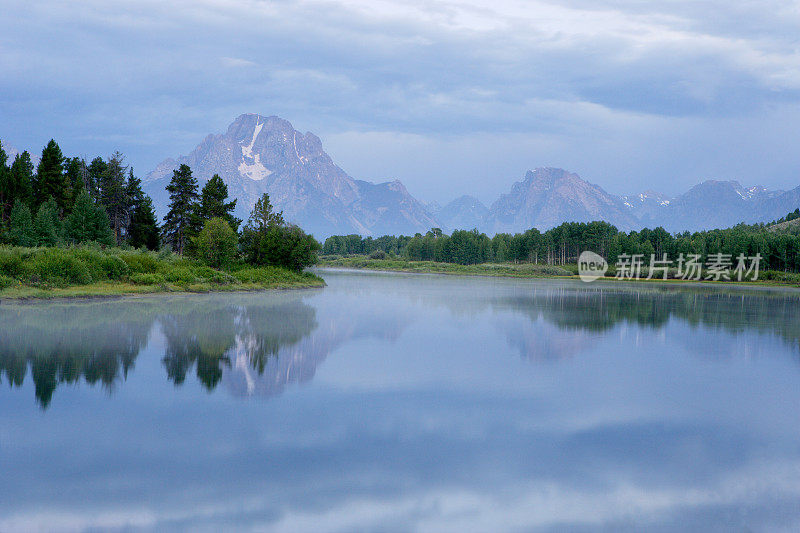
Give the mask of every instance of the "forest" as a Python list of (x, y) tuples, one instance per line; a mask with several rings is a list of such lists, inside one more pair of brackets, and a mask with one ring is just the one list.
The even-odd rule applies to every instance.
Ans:
[[(50, 140), (43, 150), (36, 167), (29, 152), (19, 153), (11, 162), (0, 144), (0, 289), (16, 281), (31, 286), (53, 283), (66, 285), (97, 281), (132, 280), (131, 275), (155, 275), (204, 283), (219, 276), (200, 276), (198, 266), (241, 271), (243, 266), (284, 268), (297, 272), (316, 262), (320, 244), (300, 228), (285, 222), (281, 212), (275, 212), (266, 193), (258, 200), (246, 224), (232, 215), (237, 201), (228, 199), (228, 187), (217, 174), (200, 189), (190, 167), (182, 164), (175, 172), (166, 188), (170, 199), (168, 212), (160, 225), (151, 200), (143, 191), (140, 181), (118, 151), (106, 159), (97, 157), (88, 162), (84, 158), (64, 156), (56, 140)], [(140, 249), (161, 252), (151, 272), (137, 272), (131, 256), (110, 250)], [(287, 280), (271, 271), (269, 279)], [(264, 279), (263, 273), (243, 277)], [(113, 266), (127, 263), (127, 271)], [(163, 253), (178, 255), (174, 259)]]
[(609, 223), (598, 221), (586, 223), (569, 222), (543, 232), (534, 228), (518, 234), (499, 233), (491, 237), (476, 230), (457, 230), (448, 235), (438, 228), (433, 228), (424, 235), (367, 237), (353, 235), (328, 237), (323, 245), (322, 253), (327, 256), (366, 255), (376, 259), (399, 257), (412, 261), (431, 261), (468, 265), (492, 262), (510, 262), (552, 265), (567, 265), (576, 263), (581, 252), (588, 250), (599, 254), (613, 265), (622, 254), (642, 254), (648, 261), (652, 253), (660, 259), (665, 253), (670, 258), (676, 258), (680, 255), (698, 254), (704, 263), (711, 254), (729, 254), (734, 258), (741, 254), (750, 257), (761, 254), (761, 269), (788, 272), (800, 272), (800, 236), (790, 231), (774, 231), (765, 225), (738, 225), (731, 228), (672, 234), (661, 228), (624, 232)]

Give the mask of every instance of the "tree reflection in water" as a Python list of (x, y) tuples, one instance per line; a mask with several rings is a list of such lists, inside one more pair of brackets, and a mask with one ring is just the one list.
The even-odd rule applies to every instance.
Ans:
[[(11, 387), (22, 387), (29, 367), (37, 402), (46, 409), (58, 385), (84, 382), (111, 390), (127, 376), (155, 327), (163, 333), (165, 344), (161, 360), (168, 379), (180, 387), (192, 371), (205, 389), (212, 391), (222, 383), (234, 396), (280, 394), (287, 384), (311, 380), (319, 363), (336, 347), (360, 337), (373, 336), (390, 341), (417, 317), (411, 312), (401, 312), (402, 306), (352, 305), (353, 290), (347, 288), (347, 297), (330, 295), (320, 328), (315, 309), (304, 302), (302, 293), (234, 294), (148, 298), (119, 301), (0, 305), (0, 381), (7, 380)], [(666, 330), (670, 321), (736, 334), (745, 332), (774, 337), (793, 346), (795, 356), (800, 352), (800, 299), (795, 292), (650, 285), (550, 283), (518, 284), (481, 291), (449, 291), (445, 281), (437, 280), (434, 291), (406, 292), (402, 280), (376, 287), (367, 284), (358, 298), (394, 301), (409, 298), (426, 306), (447, 308), (450, 314), (485, 321), (482, 311), (493, 310), (489, 319), (503, 332), (508, 342), (526, 358), (534, 360), (565, 358), (588, 350), (601, 334), (624, 324), (643, 330)], [(689, 334), (687, 350), (706, 357), (720, 357), (743, 347), (758, 354), (759, 339), (727, 336), (737, 346), (706, 348)]]
[(126, 379), (140, 352), (147, 344), (154, 327), (160, 325), (167, 341), (163, 361), (168, 379), (180, 386), (194, 365), (198, 379), (209, 390), (213, 390), (222, 378), (224, 368), (230, 368), (230, 354), (243, 352), (254, 369), (263, 372), (269, 358), (276, 356), (281, 348), (296, 343), (316, 327), (315, 311), (297, 295), (280, 294), (261, 297), (250, 295), (212, 295), (199, 297), (153, 298), (119, 301), (0, 305), (0, 382), (6, 379), (11, 387), (22, 387), (29, 368), (37, 403), (46, 410), (58, 385), (83, 383), (98, 384), (112, 392), (117, 383)]

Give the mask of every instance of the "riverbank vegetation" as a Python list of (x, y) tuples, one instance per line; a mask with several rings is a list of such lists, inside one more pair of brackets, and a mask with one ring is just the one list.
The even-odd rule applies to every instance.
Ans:
[(68, 297), (73, 296), (103, 296), (165, 292), (199, 292), (323, 286), (324, 282), (318, 277), (310, 273), (271, 266), (252, 266), (240, 261), (228, 264), (225, 268), (213, 268), (195, 259), (182, 257), (168, 250), (157, 252), (83, 245), (70, 247), (30, 248), (0, 246), (0, 298)]
[(237, 200), (229, 201), (227, 185), (215, 174), (200, 191), (188, 165), (180, 165), (166, 188), (170, 196), (169, 210), (160, 227), (151, 200), (142, 190), (141, 183), (118, 152), (105, 160), (98, 157), (87, 163), (83, 158), (66, 158), (52, 139), (43, 150), (36, 171), (27, 151), (17, 155), (11, 165), (0, 144), (0, 297), (80, 296), (169, 291), (245, 290), (254, 288), (323, 286), (322, 279), (301, 271), (316, 262), (320, 243), (297, 227), (284, 222), (281, 212), (274, 212), (266, 193), (258, 202), (246, 226), (239, 232), (241, 221), (232, 215)]
[[(800, 285), (800, 237), (796, 232), (778, 231), (766, 225), (740, 225), (726, 229), (672, 234), (661, 228), (624, 232), (605, 222), (585, 223), (567, 223), (543, 232), (534, 228), (518, 234), (499, 233), (492, 237), (478, 231), (457, 230), (448, 235), (436, 227), (424, 235), (403, 236), (362, 237), (357, 235), (335, 236), (327, 238), (322, 248), (323, 266), (425, 272), (468, 273), (517, 276), (577, 275), (577, 260), (582, 251), (592, 251), (603, 257), (608, 263), (607, 277), (616, 277), (618, 260), (636, 255), (641, 257), (642, 268), (636, 277), (645, 278), (649, 276), (650, 257), (661, 259), (666, 255), (670, 262), (665, 276), (669, 279), (682, 278), (677, 262), (680, 257), (696, 256), (698, 263), (704, 265), (721, 254), (732, 262), (721, 279), (733, 278), (739, 255), (750, 258), (760, 255), (758, 280)], [(540, 267), (559, 267), (560, 273), (554, 274)], [(750, 272), (742, 279), (751, 280), (754, 272)], [(660, 270), (654, 277), (664, 277)], [(455, 266), (467, 266), (471, 268), (460, 269)]]

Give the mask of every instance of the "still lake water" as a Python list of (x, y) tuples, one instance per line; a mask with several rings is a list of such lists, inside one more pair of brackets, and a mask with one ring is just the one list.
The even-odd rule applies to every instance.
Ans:
[(320, 290), (137, 298), (111, 301), (0, 305), (0, 531), (111, 529), (143, 530), (392, 531), (619, 531), (800, 531), (800, 292), (453, 277), (323, 271), (328, 287)]

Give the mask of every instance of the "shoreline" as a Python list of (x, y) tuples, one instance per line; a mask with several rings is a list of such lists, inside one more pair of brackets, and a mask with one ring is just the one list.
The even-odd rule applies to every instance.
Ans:
[[(567, 271), (563, 274), (546, 273), (547, 265), (523, 264), (528, 266), (495, 264), (491, 266), (481, 265), (465, 265), (445, 263), (417, 262), (406, 262), (402, 265), (386, 265), (383, 260), (374, 260), (357, 258), (357, 261), (348, 261), (335, 260), (322, 261), (313, 268), (320, 270), (345, 270), (384, 273), (396, 273), (499, 278), (526, 279), (580, 280), (579, 276)], [(683, 286), (759, 288), (767, 289), (774, 288), (800, 290), (800, 283), (775, 280), (737, 281), (688, 280), (680, 279), (646, 279), (642, 278), (626, 279), (618, 279), (614, 277), (602, 277), (586, 285), (598, 282), (667, 284), (675, 286)], [(432, 263), (435, 267), (431, 268)]]
[(172, 284), (163, 285), (137, 285), (125, 282), (101, 282), (88, 285), (80, 285), (52, 288), (33, 287), (24, 285), (0, 290), (0, 304), (51, 301), (109, 300), (114, 299), (167, 296), (165, 295), (193, 295), (217, 293), (245, 293), (265, 291), (280, 291), (323, 288), (327, 285), (321, 277), (315, 275), (316, 279), (300, 280), (293, 282), (281, 282), (269, 284), (248, 283), (219, 285), (213, 284), (192, 284), (184, 287)]

